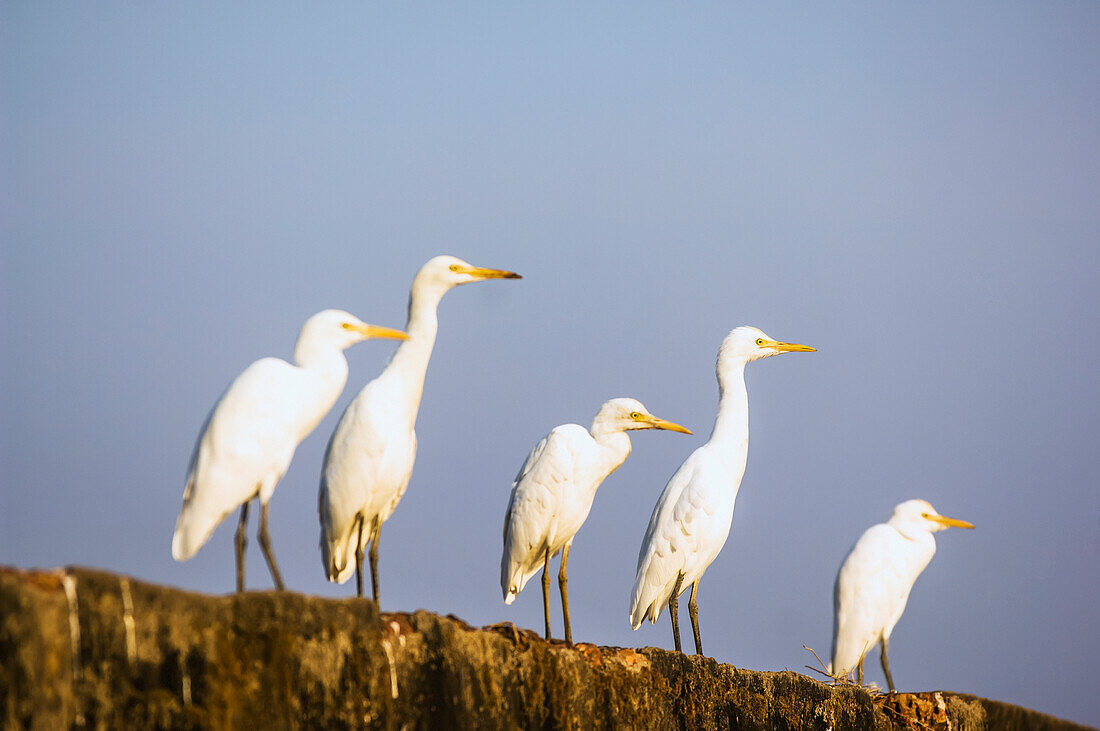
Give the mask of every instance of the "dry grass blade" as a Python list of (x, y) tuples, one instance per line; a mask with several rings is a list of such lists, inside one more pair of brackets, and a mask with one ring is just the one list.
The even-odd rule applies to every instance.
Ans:
[(823, 661), (813, 648), (803, 644), (803, 648), (812, 654), (817, 661), (819, 667), (808, 665), (803, 666), (813, 672), (826, 677), (830, 684), (834, 686), (847, 686), (860, 687), (876, 696), (881, 695), (880, 689), (876, 686), (863, 686), (858, 683), (849, 676), (835, 677), (829, 672), (827, 664)]

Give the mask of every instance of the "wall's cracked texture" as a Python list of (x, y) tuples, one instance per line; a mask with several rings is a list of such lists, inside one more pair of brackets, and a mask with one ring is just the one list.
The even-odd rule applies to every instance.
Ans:
[(792, 672), (755, 672), (658, 649), (634, 650), (580, 645), (575, 650), (508, 627), (473, 629), (460, 620), (425, 613), (379, 615), (371, 601), (322, 599), (290, 593), (256, 593), (224, 597), (193, 594), (98, 571), (32, 572), (0, 568), (0, 721), (5, 727), (192, 728), (609, 728), (885, 729), (906, 728), (1036, 729), (1080, 728), (1047, 716), (998, 702), (947, 693), (877, 697), (854, 687), (836, 688)]

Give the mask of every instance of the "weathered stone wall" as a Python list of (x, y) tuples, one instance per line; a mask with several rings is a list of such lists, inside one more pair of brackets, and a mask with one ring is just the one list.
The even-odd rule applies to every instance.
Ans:
[(756, 672), (655, 648), (638, 650), (580, 645), (570, 648), (506, 626), (475, 629), (458, 620), (425, 613), (380, 615), (372, 601), (323, 599), (290, 593), (249, 593), (242, 596), (199, 595), (88, 569), (38, 572), (0, 568), (0, 719), (5, 727), (186, 728), (459, 728), (895, 729), (900, 728), (1005, 729), (1064, 729), (1081, 727), (1028, 710), (988, 700), (947, 693), (877, 696), (852, 686), (835, 687), (792, 672)]

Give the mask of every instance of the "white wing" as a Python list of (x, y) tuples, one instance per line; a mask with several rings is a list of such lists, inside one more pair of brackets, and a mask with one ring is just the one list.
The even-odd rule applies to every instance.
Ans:
[(647, 616), (655, 622), (671, 595), (677, 576), (685, 567), (686, 550), (693, 541), (693, 507), (690, 499), (684, 500), (685, 495), (696, 474), (704, 455), (703, 449), (699, 448), (692, 453), (667, 483), (654, 509), (640, 549), (630, 608), (631, 625), (635, 630)]
[(256, 494), (262, 485), (273, 486), (286, 470), (300, 439), (302, 415), (307, 410), (302, 402), (309, 396), (305, 374), (298, 368), (277, 358), (265, 358), (254, 363), (238, 376), (215, 405), (208, 417), (194, 450), (181, 510), (173, 538), (173, 556), (180, 561), (190, 558), (207, 540), (215, 527), (235, 508)]
[(379, 515), (382, 521), (387, 520), (393, 513), (406, 491), (412, 475), (418, 443), (415, 430), (410, 433), (410, 439), (406, 444), (407, 450), (404, 458), (399, 460), (404, 467), (400, 474), (398, 482), (399, 487), (388, 503), (383, 508)]
[(913, 582), (910, 578), (909, 561), (899, 560), (899, 552), (905, 551), (905, 541), (895, 529), (885, 524), (878, 524), (866, 530), (849, 553), (838, 572), (834, 588), (834, 626), (832, 660), (832, 671), (838, 677), (845, 676), (858, 664), (861, 657), (881, 639), (884, 629), (893, 624), (903, 611)]
[(576, 462), (584, 445), (583, 439), (591, 440), (589, 433), (580, 425), (570, 424), (557, 427), (534, 447), (516, 477), (505, 518), (501, 567), (501, 584), (505, 602), (510, 604), (532, 576), (543, 566), (546, 548), (552, 544), (563, 495), (572, 484)]
[(527, 457), (513, 481), (512, 489), (510, 496), (503, 527), (503, 540), (507, 544), (509, 533), (510, 523), (513, 509), (517, 493), (517, 487), (523, 479), (530, 471), (544, 451), (551, 435), (547, 435), (536, 444)]
[(320, 484), (319, 499), (322, 558), (326, 574), (331, 581), (345, 582), (354, 570), (353, 556), (357, 535), (357, 521), (361, 513), (368, 522), (378, 515), (387, 518), (407, 486), (415, 459), (415, 435), (410, 431), (404, 410), (385, 381), (377, 379), (365, 386), (342, 415), (326, 449)]

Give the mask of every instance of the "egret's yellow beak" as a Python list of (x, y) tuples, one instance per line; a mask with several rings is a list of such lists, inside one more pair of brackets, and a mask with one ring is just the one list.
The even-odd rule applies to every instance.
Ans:
[(651, 415), (645, 415), (642, 420), (652, 428), (674, 431), (691, 435), (691, 431), (685, 427), (670, 421)]
[(470, 266), (468, 267), (459, 267), (457, 271), (479, 279), (492, 279), (496, 278), (509, 279), (518, 279), (522, 278), (520, 274), (510, 271)]
[(791, 343), (766, 340), (758, 345), (762, 347), (772, 348), (781, 352), (816, 352), (816, 348), (809, 346)]
[(399, 330), (367, 324), (363, 324), (343, 323), (345, 329), (357, 332), (363, 335), (367, 339), (390, 339), (407, 340), (409, 336), (404, 332)]
[(924, 516), (928, 519), (948, 527), (954, 527), (970, 529), (975, 529), (974, 525), (966, 521), (960, 520), (938, 515), (926, 515)]

